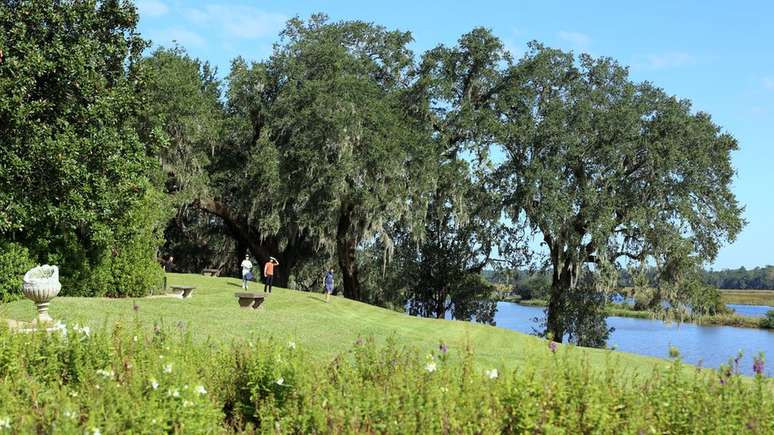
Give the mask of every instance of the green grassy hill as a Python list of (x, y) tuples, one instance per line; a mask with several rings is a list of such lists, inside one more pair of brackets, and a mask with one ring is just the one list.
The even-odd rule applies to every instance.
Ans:
[[(99, 328), (119, 320), (131, 322), (136, 319), (149, 327), (158, 322), (168, 327), (181, 327), (191, 332), (196, 339), (228, 342), (267, 336), (296, 342), (320, 357), (329, 358), (348, 350), (359, 337), (373, 337), (380, 343), (392, 336), (404, 344), (430, 350), (437, 349), (441, 341), (458, 350), (467, 343), (472, 344), (478, 360), (487, 366), (516, 367), (528, 360), (533, 363), (550, 357), (546, 340), (504, 329), (467, 322), (418, 318), (335, 296), (329, 305), (323, 302), (322, 295), (276, 288), (259, 310), (239, 308), (233, 293), (241, 291), (239, 279), (206, 277), (196, 275), (170, 274), (169, 285), (196, 285), (192, 298), (186, 300), (163, 296), (134, 299), (119, 299), (58, 297), (51, 303), (50, 312), (55, 319)], [(587, 357), (593, 366), (601, 366), (606, 359), (615, 358), (622, 368), (639, 372), (650, 372), (654, 365), (668, 363), (662, 360), (625, 353), (594, 349), (577, 348), (578, 356)], [(23, 300), (0, 306), (0, 318), (28, 321), (35, 317), (33, 302)], [(263, 287), (252, 282), (251, 291), (259, 291)]]
[[(773, 433), (774, 385), (769, 380), (701, 370), (680, 363), (603, 350), (566, 347), (553, 354), (544, 340), (504, 329), (464, 322), (415, 318), (338, 297), (326, 305), (320, 295), (277, 289), (260, 310), (239, 308), (233, 293), (241, 290), (238, 280), (174, 274), (170, 283), (197, 286), (193, 299), (154, 297), (140, 299), (56, 298), (51, 308), (52, 315), (69, 326), (51, 334), (12, 333), (0, 323), (0, 430), (12, 433), (570, 433)], [(29, 300), (0, 305), (0, 318), (32, 320), (35, 310)], [(86, 332), (74, 324), (113, 329), (108, 333)], [(439, 341), (449, 345), (449, 354), (438, 352)], [(157, 322), (165, 324), (161, 331), (152, 331)]]

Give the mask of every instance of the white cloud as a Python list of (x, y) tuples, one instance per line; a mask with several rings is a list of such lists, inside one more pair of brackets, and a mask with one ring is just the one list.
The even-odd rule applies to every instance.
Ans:
[(281, 14), (269, 12), (250, 6), (228, 6), (221, 4), (212, 4), (199, 9), (188, 9), (183, 13), (187, 19), (196, 24), (213, 26), (227, 35), (244, 39), (254, 39), (278, 33), (283, 27), (288, 18)]
[(764, 88), (768, 90), (774, 91), (774, 76), (763, 77), (762, 81)]
[(170, 45), (174, 41), (183, 46), (188, 47), (200, 47), (206, 44), (205, 38), (190, 30), (178, 27), (172, 27), (151, 34), (150, 37), (156, 45)]
[(167, 13), (169, 9), (167, 5), (158, 0), (138, 0), (136, 3), (139, 11), (141, 15), (152, 17), (159, 17)]
[(570, 43), (576, 48), (584, 48), (588, 46), (591, 42), (591, 37), (588, 35), (580, 32), (568, 31), (561, 31), (557, 34), (560, 39)]
[(644, 57), (643, 61), (644, 66), (650, 69), (659, 70), (688, 66), (695, 64), (698, 60), (692, 55), (684, 52), (674, 51), (657, 54), (651, 54)]

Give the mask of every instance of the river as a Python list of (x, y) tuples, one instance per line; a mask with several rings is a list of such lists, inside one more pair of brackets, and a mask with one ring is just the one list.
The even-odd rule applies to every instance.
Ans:
[(774, 310), (774, 307), (769, 306), (757, 305), (726, 304), (727, 306), (735, 311), (739, 315), (743, 316), (760, 318), (765, 317), (767, 312), (770, 310)]
[[(739, 368), (743, 374), (752, 375), (753, 356), (762, 351), (767, 357), (765, 372), (767, 376), (774, 376), (774, 331), (760, 329), (723, 326), (701, 326), (689, 323), (667, 323), (657, 320), (620, 317), (608, 317), (608, 326), (615, 328), (607, 344), (621, 351), (663, 358), (668, 358), (670, 344), (678, 348), (684, 362), (705, 367), (718, 368), (742, 350), (743, 356)], [(533, 327), (537, 326), (532, 319), (543, 315), (543, 308), (524, 306), (515, 303), (499, 302), (495, 319), (497, 326), (525, 333), (533, 333)]]

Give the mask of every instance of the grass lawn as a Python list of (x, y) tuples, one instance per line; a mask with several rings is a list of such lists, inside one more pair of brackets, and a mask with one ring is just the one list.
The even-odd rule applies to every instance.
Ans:
[[(471, 343), (480, 362), (488, 366), (515, 367), (526, 362), (535, 363), (551, 357), (545, 340), (505, 329), (467, 322), (418, 318), (338, 297), (333, 297), (330, 304), (325, 304), (320, 293), (309, 293), (276, 288), (259, 310), (239, 308), (233, 293), (241, 291), (240, 280), (233, 278), (219, 278), (180, 274), (169, 274), (169, 285), (196, 285), (192, 299), (157, 297), (126, 299), (60, 297), (51, 302), (50, 312), (55, 319), (99, 328), (118, 320), (129, 321), (136, 319), (149, 327), (158, 321), (168, 327), (182, 326), (197, 339), (224, 342), (238, 342), (261, 336), (271, 336), (280, 340), (292, 340), (323, 358), (331, 358), (337, 354), (349, 350), (358, 337), (373, 337), (380, 343), (393, 336), (401, 343), (423, 349), (436, 349), (442, 340), (452, 349), (459, 349), (467, 343)], [(606, 359), (615, 360), (622, 368), (643, 374), (649, 373), (655, 365), (669, 363), (660, 359), (606, 350), (579, 348), (573, 350), (580, 357), (587, 357), (593, 366), (602, 367)], [(0, 306), (0, 318), (28, 321), (35, 317), (33, 302), (23, 300)], [(252, 283), (250, 291), (262, 290), (262, 286)], [(138, 310), (132, 308), (136, 302)]]
[(721, 299), (724, 303), (731, 304), (754, 305), (766, 305), (774, 307), (774, 290), (749, 290), (727, 289), (720, 289)]

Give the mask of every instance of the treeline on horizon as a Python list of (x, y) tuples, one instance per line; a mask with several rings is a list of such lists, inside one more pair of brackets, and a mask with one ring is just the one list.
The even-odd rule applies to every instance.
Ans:
[[(774, 266), (769, 265), (748, 269), (741, 267), (737, 269), (705, 270), (701, 271), (701, 280), (706, 284), (721, 289), (762, 290), (774, 290)], [(544, 294), (551, 283), (550, 272), (546, 272), (523, 270), (516, 271), (488, 269), (482, 272), (485, 279), (494, 284), (502, 284), (513, 290), (529, 290), (535, 294)], [(634, 281), (628, 270), (621, 269), (616, 285), (620, 288), (634, 287)], [(656, 284), (658, 272), (654, 269), (649, 269), (646, 273), (652, 286)]]
[[(250, 62), (237, 56), (223, 81), (207, 61), (192, 57), (183, 47), (154, 49), (137, 30), (139, 15), (130, 1), (54, 2), (0, 1), (0, 300), (19, 298), (20, 276), (34, 263), (60, 264), (64, 295), (123, 297), (148, 295), (164, 278), (159, 262), (173, 256), (176, 271), (197, 273), (210, 267), (235, 276), (246, 253), (260, 264), (274, 255), (279, 261), (274, 284), (302, 290), (320, 290), (324, 271), (333, 266), (338, 289), (346, 297), (418, 315), (492, 322), (496, 306), (481, 272), (496, 261), (517, 268), (553, 269), (544, 334), (590, 346), (602, 346), (607, 336), (602, 295), (620, 279), (622, 261), (656, 266), (654, 299), (665, 299), (669, 308), (693, 304), (704, 291), (700, 269), (742, 230), (741, 208), (730, 188), (735, 172), (730, 159), (738, 141), (685, 99), (670, 95), (650, 82), (632, 82), (627, 68), (613, 59), (563, 51), (533, 41), (517, 60), (490, 30), (476, 27), (453, 43), (414, 54), (411, 33), (361, 21), (332, 22), (323, 14), (289, 20), (268, 58)], [(538, 238), (549, 255), (538, 257), (528, 242)]]

